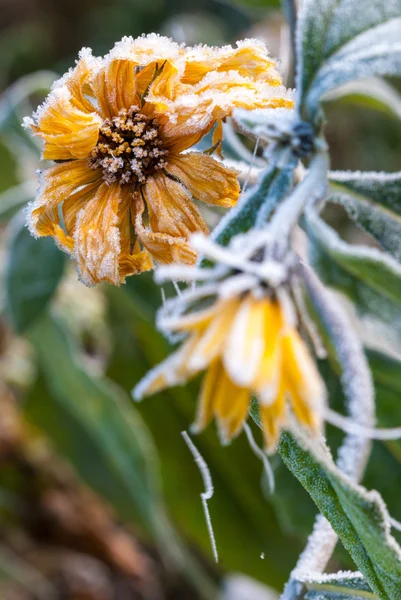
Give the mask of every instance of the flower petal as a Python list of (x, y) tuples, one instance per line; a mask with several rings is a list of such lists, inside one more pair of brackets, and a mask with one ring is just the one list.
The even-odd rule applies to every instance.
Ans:
[(121, 200), (121, 187), (116, 183), (109, 185), (102, 183), (99, 188), (96, 195), (78, 215), (76, 224), (75, 239), (75, 248), (79, 271), (83, 282), (89, 285), (105, 281), (116, 285), (120, 284), (119, 268), (120, 244), (119, 219), (119, 204)]
[(135, 63), (129, 60), (115, 59), (108, 62), (99, 71), (93, 81), (93, 86), (100, 109), (104, 118), (110, 118), (117, 115), (121, 109), (129, 109), (131, 106), (139, 104), (139, 100), (136, 94), (135, 71)]
[(140, 382), (134, 389), (133, 393), (135, 400), (141, 400), (146, 397), (163, 390), (163, 389), (184, 383), (189, 378), (197, 373), (189, 369), (187, 363), (187, 359), (191, 352), (193, 346), (197, 341), (197, 335), (190, 337), (180, 348), (161, 363), (151, 370)]
[(283, 373), (287, 388), (291, 395), (293, 409), (300, 421), (316, 430), (321, 430), (323, 408), (326, 396), (324, 384), (304, 342), (296, 330), (292, 330), (282, 337), (283, 359)]
[(206, 428), (214, 416), (215, 398), (215, 393), (219, 379), (224, 371), (220, 360), (215, 360), (209, 367), (203, 380), (198, 404), (197, 415), (194, 423), (191, 428), (195, 432), (199, 432)]
[(120, 207), (120, 212), (122, 216), (121, 222), (119, 227), (120, 233), (120, 239), (121, 249), (119, 261), (119, 269), (121, 282), (123, 282), (126, 276), (140, 273), (152, 269), (153, 265), (151, 257), (147, 250), (141, 250), (138, 240), (135, 233), (132, 218), (133, 207), (131, 206), (132, 202), (132, 191), (128, 186), (124, 186), (121, 191), (126, 197), (125, 202), (123, 198)]
[(208, 234), (208, 230), (199, 211), (182, 185), (176, 181), (162, 174), (158, 174), (149, 178), (143, 190), (149, 214), (149, 222), (153, 231), (164, 233), (174, 236), (181, 236), (188, 238), (190, 234), (200, 231)]
[(191, 355), (188, 359), (188, 363), (192, 369), (202, 370), (220, 355), (226, 342), (230, 328), (240, 306), (240, 299), (229, 299), (231, 300), (221, 302), (218, 310), (210, 323), (200, 336), (197, 344), (193, 349)]
[(218, 420), (220, 434), (223, 442), (227, 442), (240, 432), (248, 412), (250, 397), (250, 392), (248, 388), (244, 387), (240, 387), (235, 384), (227, 373), (223, 367), (222, 369), (214, 391), (214, 401), (215, 413)]
[[(72, 196), (77, 202), (88, 191), (92, 191), (101, 184), (101, 173), (88, 167), (87, 161), (83, 160), (77, 160), (57, 165), (44, 170), (41, 174), (40, 186), (36, 198), (28, 207), (28, 223), (31, 233), (35, 236), (46, 236), (54, 234), (54, 230), (53, 225), (60, 222), (57, 209), (58, 205)], [(79, 194), (73, 195), (79, 190)]]
[(276, 401), (281, 378), (282, 353), (281, 340), (281, 333), (284, 323), (281, 311), (280, 306), (277, 302), (265, 302), (264, 329), (264, 349), (262, 359), (256, 376), (252, 383), (252, 388), (257, 393), (259, 401), (263, 404), (269, 405)]
[(142, 216), (144, 211), (143, 201), (138, 201), (138, 215), (136, 221), (136, 231), (142, 243), (157, 260), (164, 263), (178, 262), (193, 263), (196, 259), (196, 253), (189, 245), (187, 241), (191, 233), (199, 231), (207, 232), (207, 228), (197, 208), (182, 185), (160, 173), (149, 179), (143, 189), (143, 193), (148, 211), (149, 227), (145, 227)]
[(43, 158), (47, 160), (66, 160), (76, 158), (87, 158), (98, 141), (99, 129), (101, 125), (101, 117), (94, 111), (89, 113), (79, 109), (74, 103), (74, 98), (66, 86), (57, 87), (52, 91), (43, 107), (39, 109), (32, 119), (24, 121), (34, 134), (45, 140), (43, 152)]
[(93, 75), (100, 66), (100, 60), (92, 56), (92, 52), (89, 48), (85, 48), (80, 51), (76, 67), (69, 72), (61, 79), (60, 83), (66, 85), (71, 94), (71, 100), (72, 104), (81, 111), (90, 113), (94, 112), (95, 107), (88, 96), (93, 96), (93, 92), (91, 88), (91, 80)]
[(148, 226), (144, 225), (143, 218), (145, 210), (145, 205), (141, 197), (137, 195), (135, 201), (136, 214), (135, 223), (135, 229), (140, 241), (150, 253), (155, 260), (161, 263), (180, 263), (193, 264), (196, 262), (197, 254), (190, 246), (186, 238), (181, 236), (175, 236), (164, 233), (155, 232)]
[(255, 299), (252, 295), (248, 295), (246, 299), (242, 301), (232, 325), (230, 333), (227, 337), (224, 352), (224, 365), (229, 375), (237, 385), (244, 387), (251, 387), (252, 383), (255, 379), (259, 372), (265, 347), (265, 315), (266, 299)]
[(266, 451), (270, 453), (275, 450), (281, 430), (286, 421), (287, 416), (287, 412), (285, 400), (285, 389), (282, 381), (281, 383), (277, 395), (273, 403), (268, 405), (264, 404), (260, 404), (260, 414)]
[(187, 188), (193, 197), (207, 203), (224, 207), (231, 207), (235, 205), (238, 199), (240, 192), (240, 188), (237, 177), (237, 172), (233, 169), (226, 167), (221, 163), (207, 155), (193, 152), (181, 155), (173, 155), (168, 157), (168, 163), (166, 170), (171, 174), (180, 179)]
[(265, 43), (252, 39), (247, 39), (237, 43), (237, 47), (226, 46), (221, 48), (210, 48), (206, 46), (200, 46), (188, 50), (185, 56), (186, 67), (181, 81), (192, 84), (197, 83), (211, 70), (216, 70), (220, 72), (236, 70), (239, 74), (256, 79), (263, 78), (272, 85), (281, 85), (281, 78), (276, 68), (275, 62), (270, 58)]

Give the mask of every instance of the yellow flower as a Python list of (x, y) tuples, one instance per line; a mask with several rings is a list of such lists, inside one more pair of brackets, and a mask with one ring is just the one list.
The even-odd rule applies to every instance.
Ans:
[(179, 262), (193, 263), (197, 255), (188, 243), (190, 233), (208, 230), (193, 199), (223, 207), (232, 207), (236, 202), (240, 191), (236, 173), (208, 155), (187, 151), (215, 126), (214, 143), (222, 140), (221, 120), (230, 115), (234, 107), (253, 108), (264, 107), (292, 107), (292, 101), (284, 88), (275, 66), (262, 44), (251, 40), (240, 43), (236, 49), (184, 48), (165, 38), (153, 34), (136, 39), (123, 38), (104, 59), (93, 58), (89, 49), (82, 50), (76, 66), (55, 84), (46, 102), (25, 124), (44, 141), (43, 158), (58, 163), (43, 171), (37, 198), (29, 207), (29, 226), (34, 236), (53, 236), (61, 247), (76, 258), (81, 279), (89, 285), (104, 281), (119, 285), (127, 275), (151, 269), (152, 258), (161, 263)]
[(208, 425), (213, 416), (217, 418), (223, 440), (229, 440), (239, 433), (247, 416), (252, 395), (256, 396), (259, 404), (266, 449), (271, 452), (275, 448), (281, 429), (288, 424), (289, 410), (293, 412), (300, 423), (315, 433), (321, 432), (322, 422), (322, 411), (325, 400), (325, 389), (315, 364), (304, 341), (284, 310), (278, 298), (265, 293), (260, 295), (260, 287), (256, 295), (250, 291), (227, 299), (221, 298), (210, 307), (191, 313), (167, 319), (163, 326), (170, 331), (188, 334), (188, 338), (177, 351), (147, 375), (134, 390), (135, 399), (139, 399), (173, 385), (180, 384), (207, 368), (200, 395), (198, 413), (194, 428), (201, 430)]

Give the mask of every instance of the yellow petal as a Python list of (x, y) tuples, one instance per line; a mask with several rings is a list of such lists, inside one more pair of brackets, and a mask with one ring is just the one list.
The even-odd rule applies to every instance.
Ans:
[(197, 254), (190, 246), (186, 237), (170, 235), (166, 233), (155, 232), (148, 226), (144, 224), (143, 216), (145, 209), (145, 205), (138, 193), (135, 200), (135, 208), (136, 212), (135, 225), (135, 230), (139, 239), (155, 260), (161, 263), (177, 263), (194, 264), (197, 258)]
[(236, 387), (235, 395), (234, 409), (229, 418), (220, 421), (220, 432), (223, 440), (228, 442), (240, 433), (247, 418), (250, 401), (250, 391), (246, 388), (242, 388)]
[(180, 236), (188, 238), (190, 234), (199, 231), (208, 233), (207, 227), (199, 211), (183, 186), (179, 183), (161, 173), (148, 179), (143, 190), (149, 213), (149, 221), (151, 229), (155, 232), (165, 233), (172, 236)]
[(96, 75), (93, 80), (93, 86), (100, 109), (104, 118), (110, 118), (117, 115), (122, 108), (129, 109), (131, 106), (139, 104), (139, 100), (136, 94), (135, 73), (135, 64), (129, 60), (120, 60), (116, 59), (107, 63)]
[(227, 336), (224, 351), (224, 364), (230, 376), (238, 385), (242, 386), (251, 387), (252, 383), (255, 379), (260, 370), (261, 363), (265, 347), (265, 306), (267, 301), (264, 299), (255, 299), (250, 293), (241, 303), (231, 327), (230, 333)]
[(324, 386), (316, 366), (311, 358), (308, 350), (305, 344), (296, 330), (291, 330), (282, 338), (283, 358), (283, 375), (286, 382), (287, 388), (291, 395), (293, 409), (299, 420), (315, 429), (319, 430), (322, 422), (322, 411), (325, 400), (325, 391)]
[(79, 212), (95, 195), (100, 183), (100, 179), (99, 179), (82, 187), (72, 194), (68, 196), (62, 205), (62, 211), (65, 228), (69, 236), (73, 237), (75, 232), (76, 219)]
[(49, 160), (63, 160), (75, 158), (86, 158), (97, 144), (99, 131), (102, 122), (100, 116), (94, 111), (90, 113), (78, 109), (74, 104), (71, 94), (66, 86), (62, 86), (51, 93), (44, 107), (39, 110), (34, 119), (28, 122), (31, 130), (45, 141), (43, 152), (43, 158)]
[(215, 360), (209, 367), (203, 380), (199, 399), (196, 419), (192, 429), (199, 432), (206, 428), (212, 419), (214, 414), (215, 402), (215, 392), (220, 378), (223, 372), (221, 361)]
[(184, 342), (180, 348), (161, 363), (151, 370), (139, 383), (134, 390), (134, 395), (135, 399), (140, 400), (146, 397), (159, 392), (166, 388), (181, 384), (196, 374), (196, 372), (188, 368), (187, 360), (191, 352), (194, 345), (197, 341), (197, 336), (193, 335)]
[(106, 281), (116, 285), (120, 284), (119, 267), (120, 243), (118, 210), (121, 194), (120, 186), (116, 183), (109, 185), (102, 183), (95, 196), (78, 215), (76, 226), (75, 241), (75, 246), (79, 270), (83, 282), (89, 285)]
[(101, 173), (88, 167), (87, 161), (83, 160), (77, 160), (51, 167), (42, 172), (40, 186), (36, 199), (30, 206), (28, 221), (32, 235), (43, 236), (53, 235), (53, 223), (59, 223), (59, 217), (57, 213), (57, 206), (75, 194), (79, 188), (80, 191), (75, 198), (80, 198), (88, 191), (92, 192), (101, 182)]
[(287, 417), (286, 413), (285, 394), (285, 389), (282, 381), (279, 388), (275, 401), (269, 405), (263, 404), (260, 405), (260, 414), (263, 432), (266, 451), (270, 453), (274, 451), (276, 447), (280, 434), (281, 430), (285, 423)]
[(281, 79), (274, 62), (269, 56), (265, 43), (254, 40), (245, 40), (237, 43), (237, 48), (233, 48), (229, 46), (213, 49), (206, 46), (189, 49), (185, 56), (185, 60), (186, 64), (184, 74), (182, 78), (183, 82), (194, 84), (199, 82), (210, 71), (215, 70), (219, 72), (230, 71), (236, 71), (240, 74), (254, 79), (258, 79), (262, 77), (273, 85), (281, 84)]
[(264, 323), (263, 327), (264, 335), (264, 347), (262, 359), (256, 376), (252, 383), (252, 386), (262, 404), (271, 404), (276, 398), (281, 377), (282, 354), (281, 341), (281, 333), (283, 326), (283, 319), (279, 304), (272, 301), (266, 301), (264, 304)]
[(233, 169), (227, 168), (221, 163), (209, 156), (199, 153), (189, 153), (181, 155), (173, 155), (168, 157), (167, 171), (182, 181), (193, 197), (207, 203), (224, 207), (231, 207), (235, 205), (239, 197), (240, 189), (237, 177), (237, 172)]
[(192, 128), (188, 128), (185, 115), (180, 117), (179, 114), (176, 119), (170, 119), (169, 114), (157, 116), (160, 126), (159, 130), (163, 138), (164, 147), (173, 154), (178, 154), (197, 144), (210, 130), (213, 126), (213, 122), (208, 121), (206, 125), (203, 129)]
[(100, 61), (92, 56), (91, 49), (82, 49), (79, 55), (79, 59), (75, 68), (64, 78), (64, 82), (71, 94), (71, 101), (73, 105), (81, 111), (91, 113), (95, 111), (95, 102), (91, 102), (90, 96), (93, 96), (91, 85), (91, 80), (94, 73), (100, 66)]
[(188, 360), (190, 367), (198, 370), (202, 370), (218, 356), (220, 355), (227, 340), (229, 332), (238, 310), (241, 301), (235, 299), (220, 302), (218, 309), (208, 325), (204, 330), (199, 337), (199, 341), (193, 349), (191, 355)]
[(203, 330), (208, 326), (213, 318), (219, 310), (219, 303), (214, 303), (213, 305), (204, 309), (175, 317), (165, 318), (163, 321), (167, 329), (176, 332), (187, 332)]
[(123, 192), (127, 197), (128, 202), (121, 201), (120, 209), (120, 213), (123, 213), (120, 225), (119, 224), (121, 249), (119, 263), (120, 280), (123, 282), (126, 276), (140, 273), (152, 269), (153, 265), (151, 257), (147, 250), (141, 250), (139, 242), (133, 229), (134, 225), (132, 221), (133, 214), (132, 199), (132, 192), (127, 185), (123, 187)]
[(223, 441), (228, 442), (239, 433), (247, 416), (249, 406), (250, 392), (246, 387), (240, 387), (235, 384), (227, 373), (223, 367), (216, 384), (214, 401), (215, 413), (218, 420), (220, 431)]

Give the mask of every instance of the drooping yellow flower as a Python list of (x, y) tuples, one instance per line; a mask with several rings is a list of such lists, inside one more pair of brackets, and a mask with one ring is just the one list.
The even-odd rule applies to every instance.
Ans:
[(147, 375), (134, 390), (134, 395), (137, 400), (171, 386), (183, 383), (201, 371), (207, 370), (201, 390), (195, 429), (200, 430), (206, 427), (213, 417), (217, 418), (223, 439), (228, 440), (239, 433), (247, 416), (252, 395), (258, 400), (266, 448), (269, 452), (274, 450), (281, 430), (287, 423), (290, 409), (300, 423), (315, 433), (321, 432), (323, 407), (325, 400), (325, 389), (315, 364), (311, 357), (307, 347), (293, 323), (289, 322), (279, 300), (267, 294), (261, 295), (249, 291), (244, 294), (216, 301), (211, 307), (171, 319), (164, 327), (171, 331), (189, 334), (187, 339), (177, 351)]
[(152, 258), (161, 263), (179, 262), (194, 263), (196, 254), (186, 241), (191, 233), (208, 229), (192, 199), (223, 207), (231, 207), (236, 203), (240, 190), (235, 172), (208, 155), (187, 151), (215, 126), (214, 143), (221, 139), (221, 120), (230, 115), (233, 108), (292, 107), (292, 101), (283, 86), (279, 75), (263, 44), (250, 40), (239, 43), (237, 48), (227, 47), (221, 49), (181, 47), (168, 39), (153, 34), (136, 39), (123, 38), (104, 59), (94, 58), (88, 49), (82, 50), (76, 66), (55, 84), (46, 102), (26, 123), (36, 135), (44, 140), (43, 158), (58, 163), (43, 171), (37, 198), (29, 207), (29, 226), (34, 236), (53, 236), (62, 248), (76, 258), (81, 279), (89, 285), (104, 281), (119, 285), (129, 275), (152, 268)]

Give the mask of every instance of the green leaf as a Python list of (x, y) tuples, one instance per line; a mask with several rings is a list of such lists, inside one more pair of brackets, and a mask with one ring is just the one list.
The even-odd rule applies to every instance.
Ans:
[(356, 224), (373, 236), (386, 251), (399, 261), (401, 260), (401, 173), (351, 172), (330, 172), (331, 192), (330, 200), (342, 204)]
[(326, 94), (322, 99), (324, 102), (339, 101), (346, 104), (352, 104), (380, 111), (388, 115), (401, 119), (401, 97), (397, 89), (384, 80), (378, 77), (355, 81), (345, 84)]
[(362, 576), (357, 573), (341, 573), (332, 575), (322, 575), (318, 578), (305, 578), (303, 585), (305, 591), (304, 600), (378, 600), (376, 595), (372, 593), (371, 589)]
[(322, 220), (314, 209), (308, 209), (306, 216), (307, 229), (309, 237), (313, 244), (312, 253), (312, 262), (314, 262), (314, 251), (321, 249), (325, 253), (334, 261), (349, 273), (361, 280), (386, 298), (401, 305), (400, 287), (401, 283), (401, 268), (396, 261), (376, 249), (363, 246), (351, 245), (343, 241), (335, 231)]
[(314, 210), (309, 209), (305, 220), (309, 244), (309, 258), (320, 277), (326, 284), (333, 287), (346, 294), (354, 303), (361, 317), (377, 322), (382, 327), (387, 329), (389, 335), (398, 346), (401, 342), (401, 296), (399, 292), (401, 283), (401, 268), (395, 260), (377, 250), (361, 246), (352, 246), (341, 240), (336, 232), (323, 221)]
[(362, 572), (374, 593), (382, 600), (399, 600), (401, 596), (401, 550), (389, 532), (388, 515), (380, 495), (374, 491), (368, 492), (363, 488), (352, 483), (344, 477), (331, 460), (322, 452), (318, 455), (315, 447), (314, 451), (306, 438), (300, 443), (288, 432), (284, 432), (281, 437), (279, 448), (280, 454), (287, 466), (309, 493), (320, 511), (330, 523), (354, 561), (358, 568)]
[(58, 249), (51, 238), (34, 239), (19, 218), (12, 223), (12, 236), (8, 251), (8, 261), (5, 280), (6, 309), (16, 331), (20, 333), (26, 331), (42, 314), (53, 297), (64, 272), (66, 256)]
[(298, 161), (291, 159), (287, 165), (281, 169), (273, 165), (266, 168), (266, 170), (261, 174), (259, 183), (252, 187), (247, 193), (243, 194), (235, 208), (231, 209), (212, 232), (212, 236), (216, 242), (224, 246), (228, 245), (233, 236), (249, 231), (255, 224), (258, 220), (260, 225), (263, 225), (281, 200), (289, 193), (293, 184), (294, 176), (294, 170)]
[(398, 43), (399, 37), (399, 23), (396, 19), (401, 17), (401, 0), (395, 0), (368, 0), (363, 7), (353, 0), (305, 0), (302, 4), (298, 24), (298, 68), (297, 87), (300, 98), (300, 109), (304, 118), (314, 120), (317, 116), (322, 95), (350, 81), (374, 75), (395, 74), (401, 71), (401, 49)]
[(105, 379), (93, 378), (78, 365), (79, 350), (70, 339), (66, 330), (47, 314), (29, 331), (29, 338), (37, 352), (38, 360), (51, 396), (47, 397), (40, 388), (28, 398), (24, 407), (25, 413), (32, 422), (47, 433), (56, 446), (71, 463), (84, 481), (113, 505), (121, 517), (128, 522), (139, 524), (153, 535), (162, 548), (204, 591), (204, 598), (214, 597), (214, 587), (188, 553), (184, 551), (167, 517), (159, 488), (157, 455), (147, 429), (128, 396), (113, 383)]

